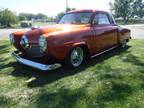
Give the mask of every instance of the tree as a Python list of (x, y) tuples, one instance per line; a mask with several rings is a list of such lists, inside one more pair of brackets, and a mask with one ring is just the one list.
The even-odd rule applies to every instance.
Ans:
[(25, 20), (31, 20), (35, 18), (35, 15), (30, 13), (20, 13), (19, 15), (19, 19), (20, 21)]
[(76, 10), (76, 8), (69, 8), (69, 6), (66, 10), (66, 12), (74, 10)]
[(49, 18), (45, 15), (41, 13), (40, 13), (36, 15), (35, 14), (35, 19), (47, 19)]
[(135, 0), (132, 6), (133, 10), (133, 16), (137, 16), (141, 18), (144, 17), (144, 4), (143, 0)]
[(132, 10), (133, 1), (135, 0), (115, 0), (113, 4), (112, 2), (111, 5), (110, 3), (111, 9), (114, 13), (114, 16), (117, 17), (122, 17), (124, 20), (126, 24), (129, 20), (129, 19), (132, 15), (132, 12), (133, 8)]
[(57, 14), (56, 18), (56, 22), (60, 22), (58, 21), (63, 17), (64, 13), (65, 12), (60, 12), (62, 13)]
[(18, 21), (17, 17), (14, 12), (13, 12), (8, 9), (1, 9), (0, 12), (0, 22), (1, 26), (7, 27), (11, 27), (11, 25), (19, 23), (18, 22)]
[(20, 21), (24, 21), (29, 19), (28, 18), (26, 14), (22, 13), (20, 13), (19, 16), (18, 16)]
[[(57, 22), (61, 19), (65, 12), (63, 12), (59, 13), (56, 17), (56, 20)], [(73, 11), (71, 10), (76, 10), (76, 8), (69, 8), (69, 6), (66, 10), (66, 12)]]
[(36, 14), (26, 13), (20, 13), (19, 16), (19, 20), (21, 21), (26, 20), (39, 19), (43, 19), (41, 20), (45, 19), (47, 19), (49, 18), (45, 15), (41, 13), (34, 15)]
[(27, 20), (31, 20), (36, 17), (34, 16), (36, 15), (29, 13), (20, 13), (19, 15), (19, 19), (20, 21)]

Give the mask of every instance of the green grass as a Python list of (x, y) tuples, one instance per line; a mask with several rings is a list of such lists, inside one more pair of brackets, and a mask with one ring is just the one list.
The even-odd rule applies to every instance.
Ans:
[[(56, 24), (56, 22), (32, 22), (32, 26), (46, 26)], [(8, 27), (0, 26), (0, 29), (7, 29), (5, 28), (10, 29), (14, 29), (27, 28), (31, 28), (29, 27), (20, 27), (20, 21), (18, 24), (12, 25), (10, 26), (12, 27)]]
[(21, 65), (13, 60), (10, 54), (14, 49), (10, 46), (8, 41), (0, 41), (0, 108), (144, 108), (144, 40), (131, 40), (127, 48), (123, 49), (116, 49), (93, 59), (89, 61), (84, 65), (77, 69), (70, 70), (63, 68), (54, 71), (44, 72), (39, 71), (25, 66)]
[(33, 22), (32, 25), (35, 26), (46, 26), (51, 25), (56, 23), (54, 22)]

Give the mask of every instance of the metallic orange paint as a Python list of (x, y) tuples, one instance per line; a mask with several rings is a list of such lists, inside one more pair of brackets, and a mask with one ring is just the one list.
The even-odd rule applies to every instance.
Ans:
[[(105, 11), (91, 10), (82, 10), (78, 11), (72, 11), (67, 13), (76, 12), (93, 12), (93, 14), (92, 16), (89, 24), (60, 24), (48, 26), (46, 26), (42, 28), (38, 28), (31, 30), (27, 32), (17, 32), (13, 33), (15, 40), (15, 44), (14, 44), (17, 49), (23, 52), (25, 52), (25, 49), (22, 48), (19, 43), (22, 36), (22, 35), (26, 35), (29, 41), (29, 44), (32, 45), (38, 45), (38, 40), (40, 36), (41, 35), (45, 36), (47, 40), (47, 49), (45, 52), (45, 53), (44, 57), (53, 59), (53, 60), (61, 62), (62, 61), (63, 61), (71, 49), (75, 47), (76, 46), (84, 46), (88, 49), (89, 53), (91, 56), (107, 49), (117, 45), (121, 43), (123, 39), (129, 39), (130, 37), (130, 30), (121, 28), (114, 23), (107, 25), (93, 25), (92, 22), (94, 16), (96, 12), (103, 12)], [(107, 14), (110, 16), (108, 12)], [(111, 21), (113, 19), (110, 19), (110, 20)], [(113, 17), (108, 17), (111, 18), (112, 18)]]

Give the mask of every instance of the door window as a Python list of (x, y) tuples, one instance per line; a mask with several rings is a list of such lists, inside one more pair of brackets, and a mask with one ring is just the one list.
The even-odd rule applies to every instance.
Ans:
[(98, 24), (101, 25), (106, 24), (110, 24), (109, 18), (108, 18), (107, 14), (103, 13), (99, 13), (98, 15), (97, 13), (93, 21), (94, 24)]

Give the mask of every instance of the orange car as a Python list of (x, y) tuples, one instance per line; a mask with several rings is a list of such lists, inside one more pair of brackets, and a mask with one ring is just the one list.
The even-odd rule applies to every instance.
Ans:
[(115, 48), (119, 46), (123, 47), (124, 48), (131, 37), (130, 36), (130, 30), (122, 28), (116, 24), (112, 16), (108, 12), (96, 10), (79, 10), (75, 11), (72, 11), (64, 14), (64, 15), (61, 19), (58, 24), (39, 28), (33, 28), (29, 31), (25, 32), (21, 31), (10, 34), (10, 40), (17, 50), (17, 51), (13, 52), (12, 54), (15, 59), (19, 62), (25, 65), (36, 68), (42, 70), (51, 70), (57, 68), (62, 64), (75, 68), (80, 66), (87, 57), (91, 58), (97, 56)]

